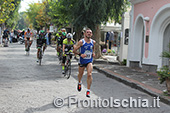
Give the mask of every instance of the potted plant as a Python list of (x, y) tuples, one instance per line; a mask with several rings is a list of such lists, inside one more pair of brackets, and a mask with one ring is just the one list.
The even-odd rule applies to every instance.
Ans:
[(157, 72), (159, 77), (160, 83), (161, 84), (166, 81), (166, 85), (168, 94), (170, 94), (170, 71), (168, 66), (164, 66), (158, 71)]
[[(168, 66), (164, 66), (161, 68), (159, 69), (161, 70), (157, 71), (159, 78), (161, 84), (166, 81), (167, 92), (169, 96), (170, 94), (170, 51), (168, 52), (169, 51), (164, 51), (164, 53), (163, 51), (161, 57), (164, 57), (169, 59), (168, 62), (169, 60), (169, 65)], [(169, 50), (170, 50), (170, 44), (169, 46)]]

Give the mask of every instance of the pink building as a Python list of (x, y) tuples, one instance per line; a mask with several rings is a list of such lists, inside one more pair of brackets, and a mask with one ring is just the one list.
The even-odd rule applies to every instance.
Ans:
[(144, 70), (149, 71), (156, 71), (156, 70), (164, 65), (168, 65), (168, 59), (159, 57), (163, 51), (169, 51), (168, 45), (170, 42), (170, 0), (129, 0), (132, 4), (132, 9), (130, 15), (131, 18), (130, 23), (130, 37), (129, 41), (128, 52), (127, 65), (131, 67), (137, 67), (135, 66), (142, 67)]

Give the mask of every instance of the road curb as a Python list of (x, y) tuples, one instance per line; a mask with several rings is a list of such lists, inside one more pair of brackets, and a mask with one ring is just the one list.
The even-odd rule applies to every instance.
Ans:
[(95, 63), (98, 64), (109, 64), (116, 65), (120, 65), (120, 63), (119, 62), (115, 62), (104, 60), (98, 60), (94, 59), (93, 61), (94, 65)]
[(97, 66), (93, 66), (93, 68), (100, 72), (104, 74), (108, 77), (116, 80), (126, 85), (130, 86), (130, 87), (138, 90), (148, 94), (154, 97), (159, 97), (161, 102), (166, 103), (164, 104), (170, 105), (170, 99), (169, 98), (162, 95), (154, 92), (144, 87), (139, 84), (137, 84), (133, 82), (127, 80), (116, 75), (110, 73), (104, 70)]

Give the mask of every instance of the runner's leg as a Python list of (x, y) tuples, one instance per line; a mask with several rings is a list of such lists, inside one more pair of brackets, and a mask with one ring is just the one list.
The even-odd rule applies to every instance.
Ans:
[(93, 67), (92, 63), (90, 63), (88, 64), (86, 70), (87, 68), (87, 89), (90, 90), (90, 88), (92, 81), (93, 77), (92, 79), (92, 73)]
[(79, 71), (78, 78), (78, 82), (81, 83), (81, 81), (85, 68), (86, 67), (80, 67), (79, 65)]

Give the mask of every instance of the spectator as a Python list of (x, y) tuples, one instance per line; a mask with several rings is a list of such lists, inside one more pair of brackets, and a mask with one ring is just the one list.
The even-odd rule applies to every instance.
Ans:
[(107, 32), (106, 35), (105, 44), (106, 48), (108, 48), (107, 44), (109, 41), (110, 32)]
[(112, 31), (110, 32), (109, 41), (109, 49), (111, 49), (113, 41), (114, 41), (114, 32)]
[(14, 42), (13, 41), (13, 39), (15, 35), (14, 36), (14, 32), (15, 31), (11, 30), (10, 37), (10, 43)]
[(4, 39), (7, 38), (8, 39), (9, 32), (8, 29), (5, 29), (3, 33), (3, 37)]
[(50, 32), (48, 33), (49, 45), (51, 44), (51, 39), (52, 33)]
[(49, 36), (49, 30), (47, 30), (47, 32), (45, 36), (47, 45), (49, 45), (49, 39), (48, 34)]

